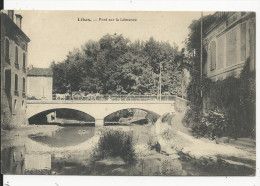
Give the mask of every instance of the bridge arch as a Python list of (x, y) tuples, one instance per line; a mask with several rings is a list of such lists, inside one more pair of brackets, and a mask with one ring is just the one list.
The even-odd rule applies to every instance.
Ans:
[(129, 108), (130, 107), (126, 108), (115, 111), (108, 113), (104, 118), (104, 122), (107, 122), (107, 120), (112, 119), (108, 117), (110, 116), (117, 113), (121, 111), (133, 109), (144, 111), (147, 113), (145, 117), (145, 118), (150, 120), (154, 122), (160, 117), (160, 114), (156, 113), (153, 111), (145, 109), (139, 108), (131, 107)]
[(63, 109), (72, 109), (81, 111), (94, 117), (95, 119), (95, 125), (100, 126), (104, 126), (104, 118), (110, 114), (123, 109), (134, 108), (156, 113), (159, 115), (161, 115), (167, 112), (174, 112), (174, 101), (92, 101), (58, 100), (46, 100), (48, 101), (42, 100), (33, 100), (27, 101), (27, 109), (26, 114), (28, 119), (37, 114), (47, 110), (58, 109), (62, 108)]
[(152, 113), (160, 116), (162, 114), (160, 114), (155, 111), (147, 109), (140, 107), (126, 107), (128, 106), (125, 107), (111, 111), (106, 113), (105, 117), (104, 118), (110, 115), (119, 111), (130, 109), (134, 109), (143, 110), (143, 111)]
[(47, 109), (40, 112), (36, 113), (30, 117), (28, 119), (29, 124), (41, 124), (56, 123), (59, 121), (50, 121), (51, 119), (52, 118), (48, 117), (49, 114), (54, 113), (53, 117), (58, 117), (71, 120), (71, 122), (76, 121), (80, 122), (93, 123), (95, 122), (95, 118), (89, 114), (83, 111), (77, 109), (65, 108), (50, 108), (52, 109)]

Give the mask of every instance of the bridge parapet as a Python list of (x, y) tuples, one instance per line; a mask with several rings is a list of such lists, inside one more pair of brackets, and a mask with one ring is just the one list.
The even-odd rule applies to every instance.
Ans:
[(72, 95), (68, 94), (57, 94), (53, 96), (53, 100), (81, 100), (88, 101), (92, 100), (99, 101), (150, 101), (155, 100), (166, 101), (175, 100), (177, 96), (173, 95), (161, 95), (161, 97), (160, 97), (157, 95), (112, 95), (104, 94), (106, 95), (100, 94), (89, 94), (85, 96), (86, 95), (76, 94)]
[(108, 100), (27, 100), (27, 104), (154, 104), (173, 103), (176, 101), (172, 100), (161, 100), (163, 101), (157, 100), (134, 100), (130, 101), (120, 100), (112, 100), (114, 101)]

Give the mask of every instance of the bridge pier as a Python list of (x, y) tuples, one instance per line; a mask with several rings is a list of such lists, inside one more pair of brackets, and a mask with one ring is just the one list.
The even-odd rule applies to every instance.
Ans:
[(104, 118), (100, 119), (95, 119), (95, 126), (98, 127), (103, 127), (104, 125)]

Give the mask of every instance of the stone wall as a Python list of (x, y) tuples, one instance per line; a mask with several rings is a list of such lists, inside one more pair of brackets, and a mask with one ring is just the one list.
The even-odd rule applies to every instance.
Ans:
[(27, 80), (28, 84), (28, 89), (27, 91), (28, 97), (34, 97), (37, 99), (43, 99), (52, 100), (52, 86), (53, 88), (52, 81), (52, 77), (34, 76), (28, 76)]

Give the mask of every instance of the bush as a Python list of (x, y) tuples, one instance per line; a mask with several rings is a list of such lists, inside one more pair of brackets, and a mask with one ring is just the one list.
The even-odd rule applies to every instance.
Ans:
[(123, 131), (111, 130), (109, 130), (102, 133), (97, 146), (94, 150), (93, 154), (92, 155), (92, 160), (96, 161), (108, 158), (109, 157), (121, 157), (126, 163), (130, 164), (136, 161), (136, 157), (133, 142), (133, 135), (131, 132), (130, 134)]
[(223, 115), (225, 114), (221, 114), (214, 112), (209, 112), (201, 118), (201, 122), (198, 123), (192, 126), (192, 132), (195, 136), (199, 137), (202, 136), (207, 137), (213, 139), (217, 138), (215, 137), (219, 137), (228, 136), (235, 137), (233, 132), (235, 130), (228, 120), (226, 118), (228, 117)]

